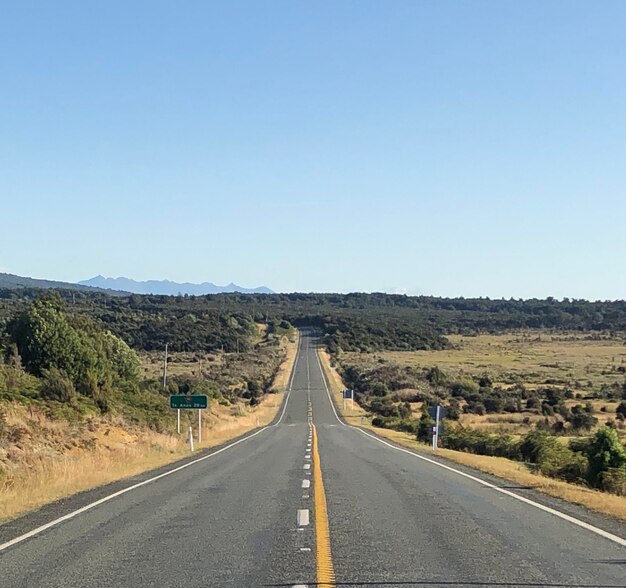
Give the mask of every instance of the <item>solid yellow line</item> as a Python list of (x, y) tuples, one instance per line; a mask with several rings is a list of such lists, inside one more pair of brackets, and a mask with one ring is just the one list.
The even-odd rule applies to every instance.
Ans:
[(313, 440), (313, 474), (315, 523), (316, 545), (317, 579), (317, 586), (321, 586), (327, 588), (335, 588), (335, 577), (331, 551), (329, 523), (328, 517), (326, 497), (323, 482), (321, 465), (318, 448), (316, 427), (312, 424)]

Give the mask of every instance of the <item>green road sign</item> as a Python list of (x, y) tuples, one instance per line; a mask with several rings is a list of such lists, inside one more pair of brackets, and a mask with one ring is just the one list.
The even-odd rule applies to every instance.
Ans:
[(208, 406), (208, 397), (205, 395), (171, 395), (169, 398), (170, 404), (170, 408), (175, 409), (206, 409)]

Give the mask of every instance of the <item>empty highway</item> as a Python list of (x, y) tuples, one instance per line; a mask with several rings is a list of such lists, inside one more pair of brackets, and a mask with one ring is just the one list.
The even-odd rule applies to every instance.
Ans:
[[(198, 587), (317, 586), (588, 586), (605, 587), (626, 586), (626, 526), (484, 476), (417, 457), (341, 422), (334, 411), (319, 362), (315, 338), (305, 332), (302, 336), (289, 391), (274, 423), (238, 441), (199, 455), (183, 467), (175, 464), (159, 471), (157, 480), (146, 474), (135, 487), (111, 498), (100, 490), (77, 506), (67, 501), (50, 521), (64, 515), (68, 517), (29, 537), (28, 531), (47, 522), (37, 513), (0, 527), (0, 586), (25, 588)], [(114, 487), (116, 492), (136, 484), (129, 480)]]

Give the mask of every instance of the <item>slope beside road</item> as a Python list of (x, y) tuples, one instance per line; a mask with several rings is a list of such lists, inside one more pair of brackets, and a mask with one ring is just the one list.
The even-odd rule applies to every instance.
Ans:
[[(288, 395), (275, 423), (182, 466), (172, 466), (161, 478), (149, 480), (31, 536), (10, 537), (0, 526), (0, 586), (37, 587), (258, 586), (626, 586), (626, 547), (618, 541), (626, 535), (623, 525), (600, 534), (512, 496), (517, 489), (495, 488), (439, 463), (427, 461), (342, 423), (336, 414), (322, 373), (314, 336), (303, 331)], [(585, 523), (601, 531), (602, 519)]]

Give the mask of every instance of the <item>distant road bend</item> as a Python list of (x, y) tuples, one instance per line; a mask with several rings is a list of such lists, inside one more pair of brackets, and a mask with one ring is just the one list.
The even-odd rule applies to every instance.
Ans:
[(380, 586), (593, 587), (626, 586), (626, 527), (491, 479), (492, 485), (481, 483), (482, 474), (465, 475), (458, 469), (425, 460), (342, 423), (336, 415), (322, 374), (313, 333), (303, 331), (288, 395), (274, 424), (200, 457), (184, 467), (170, 466), (170, 472), (81, 511), (67, 510), (68, 517), (30, 535), (24, 525), (32, 518), (34, 527), (42, 524), (35, 514), (0, 528), (0, 586), (25, 588), (206, 587)]

